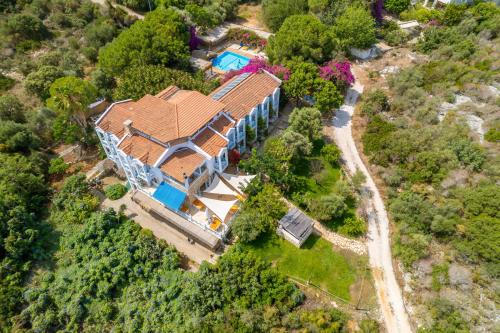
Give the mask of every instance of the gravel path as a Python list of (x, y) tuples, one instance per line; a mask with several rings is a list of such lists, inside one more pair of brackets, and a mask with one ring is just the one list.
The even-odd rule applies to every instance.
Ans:
[(356, 82), (354, 86), (347, 92), (345, 104), (340, 107), (333, 120), (334, 132), (334, 140), (341, 150), (343, 160), (349, 172), (353, 173), (359, 169), (366, 175), (366, 181), (361, 191), (370, 198), (367, 210), (368, 218), (368, 238), (367, 242), (370, 265), (372, 269), (378, 300), (387, 331), (391, 333), (401, 333), (412, 332), (401, 291), (396, 279), (392, 262), (390, 243), (389, 222), (382, 198), (374, 182), (362, 161), (355, 145), (351, 129), (351, 119), (356, 101), (363, 90), (363, 86)]

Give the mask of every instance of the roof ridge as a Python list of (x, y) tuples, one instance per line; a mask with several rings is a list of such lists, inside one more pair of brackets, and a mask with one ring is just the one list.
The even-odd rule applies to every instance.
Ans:
[(176, 128), (176, 136), (179, 137), (179, 121), (178, 108), (177, 103), (174, 103), (175, 112)]

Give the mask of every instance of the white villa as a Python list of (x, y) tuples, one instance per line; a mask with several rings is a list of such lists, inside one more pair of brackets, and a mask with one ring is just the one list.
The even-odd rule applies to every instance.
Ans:
[(108, 156), (125, 174), (132, 188), (143, 197), (148, 197), (154, 201), (153, 205), (161, 204), (163, 211), (162, 215), (170, 221), (175, 220), (180, 224), (190, 223), (191, 235), (199, 230), (221, 239), (226, 235), (231, 221), (244, 197), (239, 185), (247, 182), (250, 176), (237, 176), (224, 173), (229, 163), (229, 152), (234, 149), (243, 152), (246, 148), (246, 129), (252, 129), (256, 134), (260, 116), (266, 127), (278, 116), (281, 80), (266, 71), (254, 74), (244, 73), (233, 78), (207, 96), (197, 91), (183, 90), (171, 85), (156, 95), (146, 95), (137, 101), (127, 100), (116, 102), (109, 106), (96, 122), (96, 132)]

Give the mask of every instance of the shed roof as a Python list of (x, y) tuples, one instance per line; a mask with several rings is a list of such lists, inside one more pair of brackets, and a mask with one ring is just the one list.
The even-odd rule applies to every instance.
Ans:
[(296, 239), (301, 240), (310, 234), (306, 231), (313, 225), (313, 221), (310, 218), (297, 208), (292, 208), (294, 209), (289, 210), (287, 214), (279, 221), (280, 226), (286, 231), (296, 238)]

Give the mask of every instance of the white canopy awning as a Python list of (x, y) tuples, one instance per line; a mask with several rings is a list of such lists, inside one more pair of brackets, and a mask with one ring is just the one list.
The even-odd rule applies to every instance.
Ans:
[(203, 191), (203, 192), (208, 194), (225, 195), (230, 195), (235, 196), (239, 194), (235, 192), (235, 191), (228, 186), (222, 181), (221, 180), (218, 174), (216, 173), (212, 182), (208, 188)]
[(236, 204), (238, 201), (237, 199), (233, 200), (222, 200), (209, 198), (205, 196), (197, 196), (198, 200), (199, 200), (211, 211), (222, 221), (224, 222), (232, 206)]
[(254, 177), (255, 179), (255, 175), (246, 175), (248, 176), (242, 175), (237, 175), (225, 173), (223, 173), (222, 176), (236, 189), (240, 192), (243, 193), (243, 191), (247, 186)]

